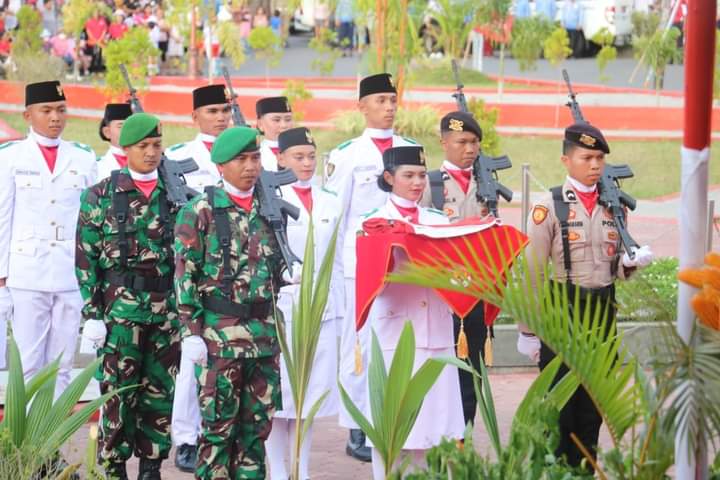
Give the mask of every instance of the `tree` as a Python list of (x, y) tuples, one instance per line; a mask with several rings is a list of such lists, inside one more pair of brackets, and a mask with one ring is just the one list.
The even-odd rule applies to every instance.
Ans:
[(518, 60), (521, 71), (535, 70), (537, 61), (543, 52), (543, 44), (553, 30), (554, 26), (553, 22), (541, 16), (536, 16), (515, 20), (512, 31), (511, 52), (514, 58)]
[[(543, 49), (545, 57), (549, 62), (550, 64), (559, 69), (561, 64), (572, 53), (572, 49), (569, 48), (569, 38), (566, 30), (561, 27), (557, 27), (544, 42)], [(555, 126), (558, 126), (559, 122), (559, 104), (557, 104), (555, 111)], [(558, 82), (557, 87), (558, 95), (560, 92), (560, 88), (561, 82)]]
[(438, 23), (438, 27), (430, 30), (430, 34), (434, 37), (437, 43), (441, 46), (446, 57), (453, 58), (461, 58), (469, 35), (478, 20), (479, 10), (477, 0), (437, 0), (437, 9), (433, 12), (433, 17)]
[(220, 22), (217, 27), (217, 33), (221, 48), (227, 58), (229, 58), (234, 68), (238, 68), (245, 63), (246, 59), (245, 49), (241, 40), (239, 28), (232, 22), (228, 21), (229, 22)]
[(614, 35), (606, 28), (604, 27), (596, 33), (592, 38), (593, 42), (601, 46), (601, 48), (596, 57), (596, 61), (600, 74), (600, 80), (603, 82), (610, 78), (606, 76), (604, 74), (605, 69), (610, 61), (615, 60), (617, 56), (617, 50), (614, 44)]
[(63, 61), (56, 57), (52, 57), (43, 51), (43, 42), (41, 37), (42, 25), (42, 18), (39, 12), (30, 6), (25, 5), (18, 10), (17, 15), (19, 28), (13, 31), (13, 43), (11, 59), (12, 66), (9, 72), (9, 78), (25, 83), (34, 81), (58, 79), (62, 78), (64, 67)]
[(326, 76), (332, 74), (337, 60), (341, 54), (341, 50), (333, 46), (337, 41), (337, 32), (327, 29), (323, 29), (310, 40), (309, 45), (318, 55), (311, 63), (311, 68), (318, 71), (322, 75)]
[(672, 61), (677, 62), (682, 59), (682, 51), (677, 44), (677, 40), (681, 33), (677, 27), (672, 27), (666, 31), (658, 30), (649, 35), (642, 36), (637, 38), (634, 45), (636, 58), (651, 72), (654, 78), (654, 88), (656, 92), (656, 96), (659, 103), (659, 94), (662, 87), (665, 70), (668, 64)]
[(479, 20), (491, 39), (491, 40), (500, 45), (500, 50), (498, 88), (498, 94), (502, 96), (504, 83), (504, 68), (505, 46), (512, 39), (508, 28), (509, 18), (509, 11), (512, 4), (512, 0), (487, 0), (479, 4)]
[(304, 81), (300, 79), (296, 80), (288, 79), (285, 84), (285, 88), (281, 94), (287, 98), (293, 113), (293, 118), (295, 122), (301, 122), (304, 118), (304, 112), (299, 109), (298, 101), (306, 101), (312, 99), (313, 97), (312, 93), (307, 89)]
[(269, 86), (269, 69), (278, 65), (283, 53), (280, 47), (280, 38), (276, 36), (270, 27), (256, 27), (251, 32), (248, 38), (248, 42), (250, 46), (254, 51), (257, 58), (265, 60), (265, 69), (266, 73), (265, 78), (266, 82), (266, 86)]
[(127, 86), (118, 67), (121, 63), (125, 65), (136, 86), (144, 87), (148, 73), (148, 65), (151, 58), (156, 57), (159, 53), (150, 40), (148, 29), (141, 27), (134, 27), (119, 39), (110, 41), (104, 50), (104, 54), (107, 68), (106, 81), (106, 90), (113, 96), (117, 96), (127, 91)]

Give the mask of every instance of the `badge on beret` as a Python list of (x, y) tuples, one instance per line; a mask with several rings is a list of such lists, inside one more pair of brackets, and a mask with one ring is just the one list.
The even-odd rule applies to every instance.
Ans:
[(463, 130), (464, 123), (463, 121), (451, 118), (449, 121), (448, 129), (458, 132), (464, 131)]
[(586, 134), (581, 134), (578, 140), (580, 142), (589, 147), (594, 147), (597, 141), (596, 139)]
[(226, 86), (224, 89), (224, 94), (227, 101), (230, 102), (232, 99), (229, 89)]
[(391, 75), (388, 75), (387, 79), (389, 84), (392, 88), (396, 88), (396, 84), (395, 86), (393, 79)]
[(328, 163), (326, 168), (327, 174), (328, 177), (332, 176), (333, 173), (335, 169), (335, 165), (332, 163)]
[(291, 111), (291, 107), (288, 100), (285, 100), (285, 104), (287, 112), (290, 112)]
[(61, 85), (59, 83), (57, 86), (56, 84), (56, 89), (59, 96), (64, 96), (64, 93)]
[(309, 130), (306, 130), (305, 133), (306, 139), (308, 143), (314, 143), (314, 141), (312, 135)]
[(575, 241), (580, 239), (580, 235), (576, 232), (575, 231), (571, 231), (568, 235), (568, 240), (571, 241)]
[(425, 165), (426, 163), (426, 161), (424, 151), (421, 150), (419, 153), (419, 161), (420, 165)]
[(548, 209), (542, 205), (538, 205), (534, 207), (532, 214), (532, 218), (535, 225), (539, 225), (544, 222), (547, 217), (548, 213)]

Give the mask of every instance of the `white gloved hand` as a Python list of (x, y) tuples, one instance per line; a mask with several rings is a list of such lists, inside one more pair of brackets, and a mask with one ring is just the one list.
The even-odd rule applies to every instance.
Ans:
[(528, 357), (531, 361), (535, 363), (539, 362), (541, 343), (537, 336), (525, 334), (519, 331), (516, 348), (518, 352)]
[(208, 354), (207, 346), (203, 338), (197, 335), (193, 335), (183, 339), (181, 346), (182, 355), (184, 356), (192, 362), (199, 365), (206, 366)]
[(654, 259), (654, 255), (651, 250), (649, 246), (646, 245), (639, 248), (633, 247), (632, 252), (634, 253), (634, 257), (632, 259), (627, 252), (623, 255), (622, 262), (624, 266), (629, 268), (634, 267), (642, 268), (648, 266)]
[(292, 276), (289, 270), (285, 269), (282, 275), (282, 278), (284, 282), (295, 285), (301, 283), (302, 273), (302, 264), (295, 261), (292, 265)]
[(12, 299), (10, 295), (9, 289), (6, 287), (0, 287), (0, 317), (5, 316), (9, 316), (12, 311), (13, 304), (12, 303)]
[(98, 349), (103, 347), (105, 343), (107, 334), (107, 328), (103, 320), (90, 319), (85, 322), (83, 328), (83, 337), (93, 344), (94, 348)]

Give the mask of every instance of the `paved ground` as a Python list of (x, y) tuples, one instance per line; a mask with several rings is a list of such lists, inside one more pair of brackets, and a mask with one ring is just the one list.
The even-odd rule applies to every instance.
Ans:
[[(346, 431), (338, 426), (335, 418), (318, 419), (311, 454), (311, 479), (316, 480), (330, 479), (355, 480), (372, 478), (370, 465), (359, 462), (345, 455), (344, 450)], [(514, 413), (525, 393), (536, 376), (536, 373), (515, 373), (511, 374), (494, 374), (490, 376), (500, 429), (503, 440), (507, 441)], [(83, 458), (89, 427), (87, 426), (76, 434), (68, 444), (65, 454), (70, 461), (79, 461)], [(478, 450), (484, 454), (491, 454), (491, 448), (481, 419), (478, 417), (475, 430), (475, 439)], [(163, 467), (163, 474), (165, 479), (191, 479), (191, 475), (180, 472), (175, 468), (172, 461), (166, 461)], [(135, 477), (137, 469), (137, 460), (132, 460), (129, 464), (130, 479)], [(609, 447), (610, 441), (607, 432), (603, 431), (601, 435), (601, 444)], [(171, 458), (175, 458), (173, 450)]]

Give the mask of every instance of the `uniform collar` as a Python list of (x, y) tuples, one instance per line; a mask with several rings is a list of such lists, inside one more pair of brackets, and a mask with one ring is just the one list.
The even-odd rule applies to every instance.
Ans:
[(591, 193), (597, 191), (597, 183), (591, 187), (585, 185), (573, 178), (569, 176), (566, 177), (566, 182), (570, 184), (577, 192), (586, 193)]
[(217, 138), (216, 136), (211, 135), (202, 133), (198, 133), (198, 134), (196, 138), (201, 141), (203, 142), (210, 143), (214, 143)]
[(234, 196), (242, 198), (246, 198), (253, 195), (254, 187), (247, 191), (240, 190), (228, 182), (223, 180), (223, 187), (225, 191)]
[(144, 181), (150, 181), (158, 179), (158, 173), (157, 169), (156, 169), (149, 173), (145, 174), (134, 171), (128, 167), (128, 171), (130, 176), (133, 180)]
[(127, 156), (125, 152), (122, 148), (112, 145), (110, 145), (109, 150), (108, 150), (111, 154), (125, 157)]
[[(134, 183), (134, 179), (144, 181), (153, 180), (153, 178), (142, 178), (146, 175), (153, 176), (153, 173), (149, 174), (140, 174), (136, 172), (131, 172), (127, 166), (120, 170), (117, 181), (116, 192), (126, 192), (138, 190)], [(161, 177), (160, 178), (156, 169), (154, 172), (154, 179), (157, 179), (157, 188), (164, 189), (164, 184)], [(137, 178), (133, 177), (134, 174)]]
[(417, 203), (413, 201), (400, 197), (392, 192), (390, 195), (390, 200), (397, 206), (403, 208), (417, 208)]
[(278, 141), (276, 140), (263, 139), (261, 143), (261, 144), (270, 148), (277, 148), (278, 146)]
[(393, 129), (377, 129), (367, 127), (362, 134), (371, 138), (382, 139), (392, 138), (394, 134)]
[(44, 147), (58, 147), (61, 141), (60, 137), (56, 138), (52, 138), (46, 137), (36, 132), (30, 127), (28, 136), (34, 140), (38, 144)]
[(451, 162), (447, 160), (444, 160), (442, 167), (447, 170), (450, 171), (472, 171), (472, 166), (469, 167), (464, 169), (459, 167)]
[(311, 180), (307, 180), (303, 181), (302, 180), (298, 180), (294, 183), (291, 185), (294, 187), (302, 189), (308, 189), (312, 187), (312, 178)]

